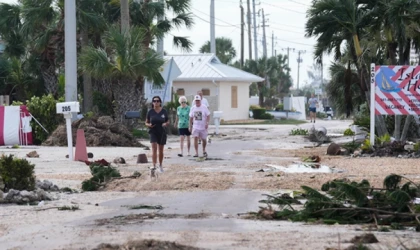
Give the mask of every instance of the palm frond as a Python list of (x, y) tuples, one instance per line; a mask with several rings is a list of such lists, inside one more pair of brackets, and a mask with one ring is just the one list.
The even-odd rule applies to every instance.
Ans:
[(195, 24), (193, 16), (191, 13), (181, 13), (171, 19), (171, 23), (176, 27), (174, 28), (181, 28), (184, 26), (188, 29), (193, 28), (191, 27)]
[(325, 195), (322, 194), (316, 190), (310, 187), (306, 186), (302, 186), (302, 188), (306, 194), (308, 198), (308, 199), (312, 199), (322, 201), (327, 202), (331, 201), (331, 199)]
[(105, 79), (112, 76), (114, 72), (114, 65), (110, 62), (109, 57), (105, 50), (101, 48), (96, 48), (90, 47), (83, 50), (79, 58), (81, 67), (82, 69), (98, 79)]
[(187, 52), (193, 51), (192, 50), (193, 43), (187, 37), (173, 36), (173, 43), (175, 47)]

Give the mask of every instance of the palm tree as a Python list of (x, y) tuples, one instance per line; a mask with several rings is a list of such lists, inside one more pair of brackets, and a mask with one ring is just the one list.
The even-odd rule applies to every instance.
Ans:
[[(100, 34), (106, 29), (106, 25), (104, 17), (101, 14), (105, 12), (102, 1), (101, 0), (79, 1), (77, 3), (77, 19), (78, 29), (80, 40), (80, 47), (83, 51), (89, 44), (89, 34)], [(93, 104), (93, 93), (92, 78), (87, 72), (83, 72), (83, 111), (88, 112), (92, 110)]]
[[(308, 11), (308, 19), (306, 23), (306, 37), (317, 37), (317, 43), (315, 46), (315, 55), (320, 61), (323, 53), (331, 53), (334, 49), (336, 60), (341, 59), (341, 45), (343, 41), (350, 45), (349, 51), (360, 78), (359, 85), (360, 92), (364, 94), (368, 103), (370, 103), (368, 67), (364, 62), (362, 56), (363, 52), (361, 47), (359, 38), (362, 32), (366, 29), (368, 18), (365, 17), (368, 10), (359, 6), (365, 6), (353, 0), (319, 0), (313, 2)], [(379, 135), (383, 135), (387, 133), (384, 120), (382, 116), (376, 116), (376, 127)]]
[(57, 94), (58, 86), (58, 82), (57, 73), (59, 68), (64, 66), (64, 1), (60, 0), (56, 1), (52, 0), (21, 0), (21, 14), (22, 26), (20, 31), (24, 38), (30, 41), (28, 51), (38, 58), (39, 64), (47, 93)]
[(100, 79), (110, 79), (112, 82), (112, 89), (116, 105), (115, 114), (118, 120), (123, 116), (124, 112), (130, 110), (139, 110), (143, 99), (143, 94), (139, 88), (137, 80), (140, 76), (144, 76), (159, 85), (164, 82), (159, 70), (164, 62), (156, 53), (143, 47), (144, 40), (146, 36), (145, 32), (141, 28), (135, 27), (129, 28), (127, 32), (122, 34), (118, 26), (113, 26), (105, 33), (103, 43), (105, 48), (96, 48), (91, 46), (84, 50), (80, 57), (80, 62), (82, 69), (86, 71), (94, 77)]
[(121, 32), (124, 33), (129, 29), (130, 25), (130, 21), (129, 6), (129, 0), (120, 0), (121, 10)]
[[(236, 56), (236, 51), (232, 44), (232, 39), (223, 37), (219, 37), (215, 39), (216, 41), (216, 55), (222, 63), (226, 64), (230, 64)], [(202, 53), (210, 53), (210, 41), (208, 41), (200, 48), (199, 52)]]
[(20, 17), (21, 13), (21, 9), (19, 5), (13, 5), (2, 3), (0, 6), (0, 34), (3, 40), (7, 45), (4, 52), (9, 56), (14, 57), (19, 57), (25, 54), (25, 46), (24, 39), (19, 32), (22, 25)]
[(262, 108), (264, 105), (264, 98), (267, 94), (268, 93), (267, 82), (267, 77), (272, 76), (275, 71), (275, 65), (273, 65), (273, 61), (268, 59), (264, 57), (263, 57), (258, 60), (259, 61), (252, 60), (248, 60), (245, 62), (244, 69), (246, 71), (252, 73), (265, 79), (265, 81), (257, 83), (257, 86), (259, 98), (259, 104)]
[[(191, 0), (166, 0), (162, 2), (152, 2), (149, 0), (145, 0), (141, 3), (134, 2), (131, 4), (130, 13), (132, 25), (136, 25), (142, 27), (146, 32), (146, 37), (144, 41), (144, 47), (148, 48), (154, 43), (156, 39), (163, 38), (167, 35), (173, 36), (173, 42), (174, 46), (188, 52), (191, 51), (193, 43), (186, 37), (176, 36), (170, 33), (175, 29), (178, 29), (182, 27), (189, 29), (195, 24), (191, 12), (190, 14)], [(172, 12), (174, 16), (170, 18), (164, 14), (169, 11)], [(157, 22), (154, 21), (159, 17), (164, 17)]]

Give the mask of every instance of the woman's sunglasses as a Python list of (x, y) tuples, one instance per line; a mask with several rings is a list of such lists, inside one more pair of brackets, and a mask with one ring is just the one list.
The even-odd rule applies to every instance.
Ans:
[(154, 103), (156, 103), (160, 102), (160, 100), (153, 100)]
[(187, 102), (182, 102), (180, 103), (185, 104)]

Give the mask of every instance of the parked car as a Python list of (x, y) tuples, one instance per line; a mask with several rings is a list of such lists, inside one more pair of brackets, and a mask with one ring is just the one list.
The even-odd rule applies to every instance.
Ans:
[(326, 117), (331, 117), (331, 119), (334, 115), (333, 110), (331, 107), (327, 106), (325, 107), (324, 108), (323, 113), (324, 113), (328, 116)]

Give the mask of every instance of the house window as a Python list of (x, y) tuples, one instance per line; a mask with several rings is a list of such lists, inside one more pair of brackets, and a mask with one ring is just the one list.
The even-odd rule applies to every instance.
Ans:
[(178, 89), (177, 88), (176, 94), (179, 96), (184, 96), (185, 94), (185, 90), (182, 88)]
[(210, 89), (202, 89), (203, 96), (210, 96)]
[(231, 108), (238, 108), (238, 91), (237, 86), (231, 86)]

